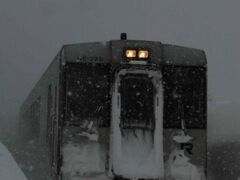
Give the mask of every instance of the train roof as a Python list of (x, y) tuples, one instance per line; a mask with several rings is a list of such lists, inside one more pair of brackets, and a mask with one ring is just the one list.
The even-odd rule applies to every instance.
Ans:
[(63, 55), (65, 60), (70, 62), (74, 61), (79, 60), (83, 57), (88, 57), (93, 58), (93, 57), (101, 59), (102, 62), (111, 63), (111, 55), (113, 55), (111, 51), (111, 45), (119, 49), (114, 52), (121, 51), (123, 47), (131, 47), (131, 45), (142, 47), (140, 46), (146, 47), (150, 47), (156, 56), (155, 57), (160, 64), (169, 65), (175, 65), (198, 66), (206, 66), (207, 62), (206, 56), (204, 51), (199, 49), (192, 48), (174, 45), (167, 44), (163, 44), (159, 42), (155, 41), (149, 41), (127, 40), (115, 40), (113, 41), (99, 42), (83, 43), (64, 45), (62, 49), (63, 51)]
[(205, 53), (203, 50), (192, 48), (174, 45), (164, 44), (163, 47), (163, 60), (166, 64), (183, 65), (192, 65), (205, 66), (207, 63), (207, 61)]
[(63, 53), (64, 59), (66, 59), (68, 61), (75, 61), (77, 58), (82, 57), (90, 57), (88, 56), (95, 57), (105, 57), (105, 60), (108, 56), (108, 51), (105, 43), (99, 42), (94, 42), (90, 43), (82, 43), (66, 45), (63, 46)]

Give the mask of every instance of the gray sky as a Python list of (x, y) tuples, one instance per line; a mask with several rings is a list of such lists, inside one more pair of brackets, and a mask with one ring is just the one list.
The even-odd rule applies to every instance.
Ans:
[[(137, 39), (161, 41), (161, 42), (199, 48), (205, 50), (208, 58), (209, 76), (209, 96), (212, 101), (222, 104), (234, 103), (236, 107), (240, 102), (240, 84), (239, 86), (240, 68), (240, 35), (239, 37), (240, 27), (239, 21), (240, 13), (240, 0), (197, 0), (169, 0), (165, 1), (157, 0), (96, 0), (96, 1), (84, 0), (0, 0), (0, 103), (0, 118), (5, 119), (16, 114), (20, 105), (31, 89), (63, 44), (90, 41), (101, 41), (115, 39), (119, 39), (120, 32), (127, 32), (129, 39)], [(223, 121), (219, 124), (216, 120), (211, 120), (210, 125), (216, 123), (220, 126), (228, 127), (229, 131), (236, 131), (236, 125), (240, 125), (237, 121), (232, 119), (230, 124)]]

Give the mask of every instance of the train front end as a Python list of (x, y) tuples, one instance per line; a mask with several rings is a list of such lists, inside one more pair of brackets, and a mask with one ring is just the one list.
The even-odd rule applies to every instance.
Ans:
[[(206, 84), (206, 59), (203, 51), (190, 48), (163, 44), (159, 42), (127, 40), (116, 40), (105, 43), (98, 43), (87, 46), (83, 45), (76, 53), (78, 55), (77, 62), (69, 62), (65, 65), (66, 105), (66, 123), (63, 133), (63, 179), (68, 176), (75, 177), (102, 177), (106, 179), (123, 180), (152, 180), (175, 179), (205, 180), (207, 156), (207, 142), (206, 131), (207, 123), (206, 109), (207, 105)], [(74, 54), (70, 50), (65, 49), (65, 56)]]

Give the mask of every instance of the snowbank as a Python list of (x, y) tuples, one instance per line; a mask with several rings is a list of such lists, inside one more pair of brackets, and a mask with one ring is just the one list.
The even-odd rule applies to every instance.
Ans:
[(1, 143), (0, 144), (0, 180), (27, 180), (27, 179), (21, 170), (18, 166), (14, 159), (5, 146)]
[(63, 173), (68, 176), (88, 176), (92, 174), (100, 174), (105, 172), (105, 165), (103, 159), (102, 161), (100, 145), (97, 143), (91, 142), (93, 143), (81, 144), (74, 144), (70, 143), (66, 145), (63, 149), (64, 158), (63, 167)]
[(102, 180), (104, 179), (105, 169), (106, 155), (101, 144), (98, 141), (98, 132), (94, 127), (94, 123), (91, 121), (84, 125), (86, 131), (80, 131), (80, 129), (73, 127), (69, 127), (64, 130), (64, 138), (66, 143), (63, 148), (62, 153), (63, 151), (63, 165), (62, 170), (64, 178), (70, 180), (86, 180), (90, 179), (92, 180), (97, 179)]
[(202, 174), (196, 166), (189, 162), (191, 160), (187, 157), (186, 157), (183, 150), (179, 150), (175, 149), (177, 150), (173, 150), (170, 155), (168, 161), (166, 165), (166, 173), (165, 175), (167, 179), (186, 180), (204, 180), (204, 174)]

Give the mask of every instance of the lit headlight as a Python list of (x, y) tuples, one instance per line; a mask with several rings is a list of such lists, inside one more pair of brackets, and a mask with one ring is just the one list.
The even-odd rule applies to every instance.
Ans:
[(147, 59), (149, 55), (148, 51), (146, 50), (139, 50), (138, 53), (138, 58), (145, 59)]
[(125, 55), (127, 58), (136, 58), (136, 53), (137, 55), (136, 50), (126, 50)]

